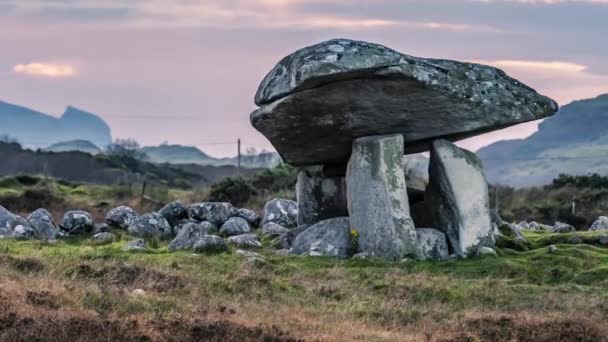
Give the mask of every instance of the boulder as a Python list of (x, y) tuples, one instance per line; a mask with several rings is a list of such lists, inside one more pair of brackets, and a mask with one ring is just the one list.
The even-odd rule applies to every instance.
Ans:
[(244, 234), (251, 232), (251, 227), (246, 220), (239, 217), (232, 217), (225, 222), (221, 227), (218, 233), (223, 236), (232, 236)]
[[(197, 223), (195, 224), (201, 223), (201, 221), (195, 220), (188, 218), (187, 219), (183, 219), (176, 222), (172, 225), (173, 227), (173, 233), (177, 235), (181, 229), (190, 223)], [(207, 221), (202, 221), (205, 222)]]
[(566, 223), (561, 222), (557, 221), (552, 228), (552, 231), (555, 233), (564, 233), (575, 232), (576, 230), (574, 227)]
[(92, 216), (88, 212), (80, 210), (73, 210), (65, 213), (59, 225), (62, 230), (69, 234), (80, 234), (89, 233), (94, 230), (94, 222)]
[(207, 221), (219, 227), (225, 223), (231, 217), (236, 215), (237, 210), (230, 203), (218, 202), (204, 202), (202, 203), (196, 203), (191, 205), (188, 209), (188, 216), (192, 219), (199, 221)]
[(346, 163), (350, 157), (352, 140), (360, 137), (398, 133), (405, 137), (404, 144), (407, 154), (427, 150), (432, 139), (445, 138), (454, 141), (528, 121), (537, 120), (551, 115), (559, 109), (557, 103), (493, 67), (455, 61), (412, 57), (377, 44), (343, 39), (335, 39), (301, 49), (283, 59), (269, 72), (261, 83), (255, 97), (255, 102), (260, 108), (253, 112), (250, 117), (252, 125), (269, 139), (286, 163), (298, 166)]
[(446, 236), (444, 233), (436, 229), (428, 228), (418, 228), (416, 229), (418, 244), (418, 259), (423, 260), (446, 260), (449, 256), (449, 251)]
[(160, 209), (158, 213), (162, 215), (172, 226), (180, 220), (188, 217), (188, 213), (187, 208), (183, 205), (181, 201), (174, 201), (167, 204)]
[(115, 239), (115, 235), (109, 232), (102, 232), (100, 233), (94, 234), (91, 239), (92, 239), (93, 243), (98, 244), (103, 244), (112, 243)]
[(348, 209), (350, 220), (351, 228), (358, 233), (359, 252), (367, 252), (375, 256), (395, 260), (399, 260), (408, 255), (416, 256), (417, 252), (417, 239), (413, 221), (410, 216), (409, 207), (402, 161), (403, 151), (403, 137), (398, 135), (366, 137), (358, 139), (353, 142), (353, 152), (347, 167), (346, 181), (347, 186)]
[(236, 217), (238, 217), (242, 218), (248, 222), (252, 227), (258, 227), (260, 223), (261, 219), (260, 215), (259, 215), (254, 211), (249, 209), (243, 208), (241, 208), (236, 211)]
[(54, 240), (60, 236), (60, 232), (53, 220), (53, 216), (47, 209), (39, 208), (30, 214), (27, 218), (27, 223), (35, 230), (36, 234), (40, 239), (49, 240)]
[(334, 218), (322, 221), (311, 226), (302, 232), (294, 239), (291, 251), (293, 254), (302, 255), (306, 254), (311, 255), (311, 250), (313, 256), (329, 256), (344, 259), (350, 257), (353, 253), (353, 245), (351, 237), (349, 218), (345, 217), (340, 218)]
[(109, 225), (105, 223), (100, 223), (102, 224), (96, 224), (94, 230), (94, 234), (106, 232), (111, 232), (112, 230), (112, 229)]
[(340, 176), (332, 177), (325, 177), (322, 166), (313, 166), (301, 170), (298, 175), (298, 179), (296, 185), (296, 192), (298, 208), (297, 225), (313, 224), (323, 220), (331, 218), (348, 216), (345, 178)]
[(271, 222), (263, 226), (261, 232), (263, 235), (271, 237), (276, 237), (280, 236), (289, 232), (290, 230), (278, 224)]
[(261, 225), (263, 226), (271, 222), (279, 224), (287, 228), (294, 228), (297, 226), (298, 210), (298, 206), (296, 202), (289, 200), (277, 198), (269, 201), (265, 204)]
[(17, 239), (32, 239), (38, 237), (37, 231), (32, 227), (28, 224), (26, 220), (19, 216), (15, 215), (13, 219), (12, 226), (13, 226), (12, 231), (10, 236)]
[(494, 247), (495, 243), (494, 231), (490, 216), (488, 188), (481, 162), (474, 153), (460, 148), (445, 140), (437, 140), (432, 143), (429, 172), (430, 179), (426, 194), (427, 207), (433, 218), (434, 225), (446, 233), (452, 251), (460, 256), (475, 255), (480, 247)]
[(296, 228), (292, 229), (285, 233), (281, 235), (273, 241), (273, 247), (280, 249), (291, 249), (293, 242), (298, 235), (310, 227), (310, 225), (303, 225)]
[(232, 236), (228, 238), (228, 243), (237, 247), (238, 248), (261, 248), (262, 246), (255, 234), (242, 234), (240, 235)]
[(139, 237), (157, 237), (166, 238), (172, 236), (172, 231), (171, 227), (166, 219), (158, 213), (154, 212), (152, 213), (144, 214), (135, 219), (128, 228), (128, 232), (133, 235)]
[(219, 253), (227, 251), (228, 247), (225, 241), (221, 237), (214, 235), (204, 235), (194, 244), (193, 249), (195, 252), (204, 253)]
[(14, 219), (14, 215), (9, 211), (3, 207), (1, 205), (0, 208), (0, 237), (7, 237), (11, 235), (12, 231), (12, 223)]
[(589, 231), (593, 231), (608, 230), (608, 217), (604, 216), (600, 216), (595, 220), (589, 229)]
[(168, 247), (169, 251), (174, 251), (178, 250), (191, 249), (198, 240), (204, 235), (212, 235), (217, 233), (217, 229), (214, 225), (209, 222), (202, 222), (200, 223), (189, 223), (179, 230), (176, 237), (171, 242)]
[(124, 251), (144, 251), (146, 248), (146, 244), (144, 239), (134, 239), (126, 244), (123, 248)]
[(131, 224), (139, 215), (135, 210), (127, 206), (120, 206), (109, 210), (106, 215), (105, 221), (111, 228), (126, 230)]

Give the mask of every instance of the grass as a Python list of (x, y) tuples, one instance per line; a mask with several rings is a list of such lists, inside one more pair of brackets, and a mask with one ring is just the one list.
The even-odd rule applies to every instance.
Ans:
[[(177, 340), (190, 340), (194, 330), (212, 328), (223, 338), (243, 340), (244, 336), (258, 336), (259, 340), (287, 340), (291, 339), (322, 340), (406, 341), (415, 340), (476, 341), (545, 340), (604, 341), (607, 333), (605, 321), (608, 316), (608, 250), (585, 244), (576, 245), (558, 244), (557, 252), (551, 253), (543, 246), (557, 238), (548, 234), (530, 233), (528, 237), (533, 248), (527, 251), (499, 251), (499, 256), (442, 262), (388, 262), (376, 259), (340, 261), (328, 258), (278, 257), (267, 249), (260, 250), (268, 264), (248, 264), (241, 256), (231, 253), (216, 255), (200, 255), (187, 252), (168, 253), (165, 241), (156, 249), (141, 253), (121, 251), (129, 237), (121, 235), (122, 240), (103, 246), (93, 246), (80, 239), (72, 239), (54, 244), (31, 241), (0, 240), (0, 271), (4, 275), (0, 284), (0, 299), (8, 297), (17, 302), (16, 315), (37, 317), (51, 306), (58, 310), (116, 324), (117, 338), (133, 337), (123, 333), (123, 322), (138, 322), (136, 333), (154, 340), (163, 340), (175, 331), (163, 327), (171, 322), (182, 327), (181, 334), (170, 335)], [(26, 290), (40, 305), (30, 304)], [(145, 293), (137, 296), (135, 289), (143, 289)]]

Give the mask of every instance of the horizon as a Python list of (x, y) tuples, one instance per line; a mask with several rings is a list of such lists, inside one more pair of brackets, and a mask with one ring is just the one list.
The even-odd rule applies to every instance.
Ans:
[[(0, 85), (2, 100), (57, 117), (70, 105), (101, 117), (111, 127), (113, 138), (134, 138), (144, 147), (163, 143), (194, 146), (214, 157), (227, 157), (236, 155), (236, 138), (242, 139), (244, 148), (273, 149), (269, 142), (249, 124), (249, 113), (255, 109), (253, 98), (261, 79), (283, 57), (300, 48), (333, 38), (343, 37), (374, 42), (410, 55), (458, 60), (492, 65), (564, 105), (576, 100), (592, 98), (608, 92), (608, 49), (598, 44), (608, 31), (608, 0), (523, 1), (446, 1), (355, 0), (347, 3), (335, 1), (273, 0), (208, 1), (203, 4), (193, 1), (99, 1), (5, 0), (0, 3), (0, 45), (9, 47), (0, 58)], [(538, 122), (531, 122), (462, 141), (458, 145), (474, 150), (498, 140), (524, 138), (536, 130)]]

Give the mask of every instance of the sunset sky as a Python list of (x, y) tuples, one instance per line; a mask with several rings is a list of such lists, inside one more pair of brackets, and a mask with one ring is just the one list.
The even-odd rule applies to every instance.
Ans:
[[(215, 156), (235, 155), (234, 141), (240, 137), (246, 147), (271, 148), (270, 143), (250, 126), (249, 115), (254, 108), (253, 97), (260, 81), (279, 59), (299, 48), (333, 38), (348, 38), (379, 43), (410, 55), (478, 62), (496, 66), (564, 105), (573, 100), (594, 97), (608, 91), (608, 0), (337, 0), (0, 0), (0, 99), (59, 116), (68, 104), (100, 115), (110, 124), (114, 137), (133, 138), (146, 145), (164, 142), (194, 145)], [(526, 136), (535, 130), (535, 122), (466, 141), (461, 145), (474, 149), (498, 139)]]

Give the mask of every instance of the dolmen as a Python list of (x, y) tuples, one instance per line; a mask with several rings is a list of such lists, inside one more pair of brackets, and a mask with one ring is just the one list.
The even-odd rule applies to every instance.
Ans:
[[(250, 115), (252, 125), (269, 139), (285, 162), (301, 168), (295, 192), (298, 199), (298, 225), (312, 225), (320, 221), (348, 216), (351, 231), (357, 237), (358, 252), (393, 260), (413, 256), (446, 256), (445, 251), (435, 251), (446, 243), (450, 254), (463, 257), (478, 254), (481, 248), (494, 248), (496, 231), (490, 219), (488, 188), (481, 162), (475, 154), (458, 147), (452, 142), (525, 122), (545, 118), (555, 113), (558, 108), (556, 102), (493, 67), (447, 60), (412, 57), (380, 45), (344, 39), (336, 39), (301, 49), (282, 59), (263, 79), (255, 96), (255, 103), (260, 107)], [(431, 151), (427, 179), (416, 184), (416, 189), (408, 188), (403, 155)], [(428, 220), (438, 232), (429, 231), (427, 226), (416, 227), (410, 211), (410, 196), (415, 193), (422, 197)]]

